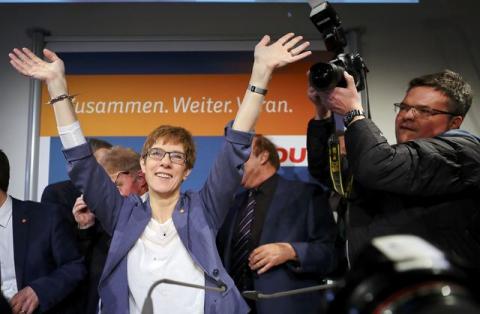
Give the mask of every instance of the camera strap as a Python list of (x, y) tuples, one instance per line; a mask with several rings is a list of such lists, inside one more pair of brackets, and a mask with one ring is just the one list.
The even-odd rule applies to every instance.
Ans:
[(337, 134), (333, 133), (329, 138), (328, 142), (329, 150), (329, 166), (331, 179), (334, 190), (340, 195), (345, 198), (347, 198), (351, 190), (352, 184), (352, 178), (350, 177), (348, 184), (345, 189), (343, 182), (342, 172), (341, 153), (339, 141)]

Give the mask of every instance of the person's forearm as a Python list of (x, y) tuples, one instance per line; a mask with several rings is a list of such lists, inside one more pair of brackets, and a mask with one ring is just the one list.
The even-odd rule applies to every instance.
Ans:
[[(253, 92), (249, 89), (247, 89), (244, 96), (242, 103), (237, 113), (232, 129), (247, 132), (252, 131), (261, 110), (261, 106), (264, 100), (265, 96), (259, 93)], [(270, 69), (265, 66), (254, 63), (251, 77), (249, 83), (252, 86), (263, 89), (267, 89), (268, 84), (270, 80), (273, 69)]]
[[(69, 97), (56, 102), (52, 105), (54, 109), (56, 121), (60, 138), (64, 148), (70, 148), (85, 143), (86, 141), (77, 119), (73, 105)], [(55, 78), (46, 82), (51, 100), (62, 95), (69, 95), (66, 79), (63, 75), (62, 77)]]
[[(75, 113), (74, 108), (70, 99), (67, 98), (54, 103), (53, 106), (55, 114), (57, 126), (60, 127), (70, 125), (77, 121), (77, 118)], [(68, 95), (68, 89), (66, 79), (63, 75), (62, 77), (58, 77), (46, 82), (49, 93), (51, 100), (61, 95)]]

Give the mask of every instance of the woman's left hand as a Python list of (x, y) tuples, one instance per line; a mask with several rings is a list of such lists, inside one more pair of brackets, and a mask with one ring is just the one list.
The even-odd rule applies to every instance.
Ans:
[(272, 71), (276, 68), (279, 68), (302, 59), (310, 55), (311, 51), (304, 50), (309, 47), (310, 43), (307, 41), (303, 41), (303, 36), (297, 36), (293, 33), (288, 33), (269, 46), (271, 40), (269, 36), (265, 35), (260, 42), (256, 45), (254, 54), (255, 60), (255, 64), (265, 66), (268, 70)]

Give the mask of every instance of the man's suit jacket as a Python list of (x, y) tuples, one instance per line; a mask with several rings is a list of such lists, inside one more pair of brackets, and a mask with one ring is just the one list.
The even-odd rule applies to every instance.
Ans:
[(66, 222), (58, 207), (30, 201), (22, 201), (12, 198), (12, 218), (15, 268), (18, 291), (27, 286), (31, 287), (37, 295), (39, 300), (39, 313), (63, 313), (61, 301), (75, 288), (85, 275), (85, 267), (83, 263), (83, 259), (78, 251), (72, 231)]
[[(242, 166), (249, 156), (253, 134), (236, 131), (226, 128), (226, 142), (217, 159), (203, 188), (198, 192), (182, 193), (173, 213), (172, 218), (180, 239), (194, 261), (205, 273), (205, 285), (212, 286), (226, 285), (227, 291), (221, 292), (205, 291), (204, 310), (206, 314), (242, 314), (248, 312), (248, 307), (223, 266), (216, 247), (215, 237), (233, 200), (233, 195), (240, 185)], [(143, 202), (137, 194), (123, 198), (102, 167), (97, 163), (86, 143), (63, 151), (70, 166), (69, 174), (72, 180), (83, 192), (86, 201), (101, 222), (106, 232), (113, 235), (109, 252), (100, 282), (99, 289), (102, 306), (102, 313), (111, 314), (129, 313), (129, 290), (127, 272), (128, 253), (143, 233), (152, 216), (150, 202)]]
[(98, 285), (108, 252), (110, 241), (110, 237), (103, 229), (97, 219), (95, 225), (87, 229), (79, 230), (73, 215), (72, 210), (77, 198), (82, 194), (70, 180), (49, 184), (43, 191), (41, 199), (42, 203), (52, 203), (61, 206), (63, 212), (66, 216), (76, 235), (76, 239), (80, 249), (80, 253), (84, 256), (87, 269), (87, 275), (85, 279), (69, 297), (68, 308), (68, 313), (85, 314), (93, 314), (97, 313), (97, 307), (99, 299), (98, 292)]
[[(259, 241), (259, 246), (267, 243), (284, 242), (290, 243), (296, 251), (299, 262), (288, 262), (277, 266), (260, 275), (254, 275), (254, 289), (262, 293), (271, 293), (308, 287), (321, 284), (324, 277), (336, 267), (336, 257), (334, 245), (337, 231), (333, 217), (328, 205), (326, 193), (318, 186), (297, 181), (290, 181), (279, 176), (278, 183), (266, 215)], [(300, 295), (257, 301), (257, 313), (262, 314), (276, 314), (289, 313), (294, 314), (319, 313), (322, 301), (320, 293), (309, 293)], [(248, 193), (245, 191), (237, 195), (235, 205), (231, 209), (218, 235), (218, 245), (227, 271), (229, 271), (232, 264), (232, 244), (237, 216)]]
[(72, 214), (72, 210), (76, 200), (82, 193), (78, 190), (70, 180), (66, 180), (50, 184), (46, 186), (42, 194), (41, 199), (41, 203), (51, 203), (56, 204), (61, 207), (63, 212), (72, 226), (76, 229), (77, 224)]
[(0, 291), (0, 313), (5, 314), (11, 314), (12, 312), (11, 308), (8, 301), (7, 300)]

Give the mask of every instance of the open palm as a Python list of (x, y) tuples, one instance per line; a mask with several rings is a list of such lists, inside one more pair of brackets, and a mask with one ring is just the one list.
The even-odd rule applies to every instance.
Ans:
[(47, 49), (43, 50), (44, 55), (48, 61), (46, 61), (36, 56), (33, 52), (26, 48), (19, 49), (15, 48), (9, 55), (11, 64), (17, 71), (26, 76), (35, 78), (46, 82), (55, 80), (56, 79), (62, 79), (64, 76), (65, 70), (63, 61), (53, 52)]
[(266, 64), (267, 67), (271, 69), (279, 68), (302, 59), (310, 55), (312, 51), (304, 51), (311, 44), (308, 42), (299, 43), (303, 40), (303, 36), (296, 36), (292, 33), (288, 33), (269, 46), (270, 38), (268, 35), (264, 36), (260, 42), (256, 45), (254, 54), (256, 61), (262, 61), (262, 64)]

